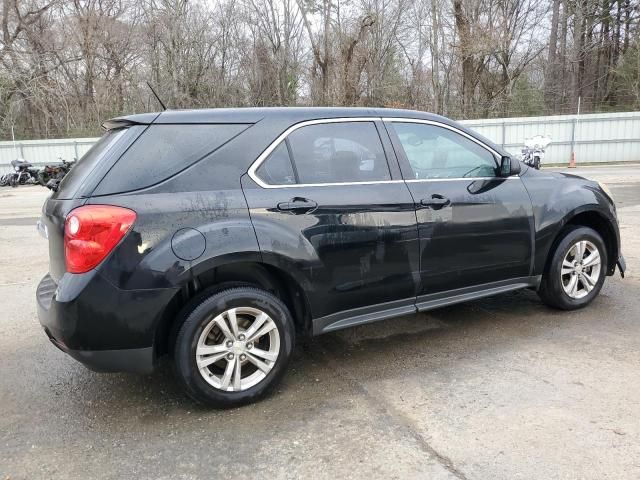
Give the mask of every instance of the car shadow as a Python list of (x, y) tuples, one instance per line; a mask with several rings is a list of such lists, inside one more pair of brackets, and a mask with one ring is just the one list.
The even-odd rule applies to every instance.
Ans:
[[(388, 378), (393, 375), (405, 375), (420, 370), (442, 368), (442, 358), (447, 358), (447, 369), (454, 368), (457, 359), (482, 356), (483, 352), (515, 349), (530, 338), (545, 334), (571, 317), (572, 312), (558, 312), (542, 305), (535, 293), (530, 291), (521, 291), (352, 328), (298, 342), (288, 372), (283, 381), (258, 407), (245, 406), (239, 408), (279, 408), (278, 403), (316, 403), (344, 392), (349, 391), (349, 378)], [(183, 393), (173, 373), (170, 358), (161, 358), (157, 369), (150, 375), (93, 373), (79, 366), (72, 371), (77, 389), (82, 389), (83, 395), (74, 397), (79, 406), (96, 417), (116, 415), (123, 409), (133, 409), (140, 422), (152, 422), (170, 414), (196, 412), (214, 416), (222, 410), (213, 410), (196, 404)]]

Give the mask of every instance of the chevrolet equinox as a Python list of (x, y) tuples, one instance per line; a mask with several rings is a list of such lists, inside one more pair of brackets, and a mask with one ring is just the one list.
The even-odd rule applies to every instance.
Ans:
[(171, 354), (180, 384), (198, 402), (218, 406), (233, 406), (259, 399), (283, 377), (296, 339), (524, 288), (536, 290), (544, 303), (566, 311), (586, 306), (598, 295), (606, 276), (624, 272), (616, 208), (605, 185), (572, 175), (529, 169), (491, 141), (446, 118), (416, 111), (377, 109), (317, 108), (260, 108), (176, 111), (120, 117), (104, 123), (106, 134), (86, 153), (43, 206), (39, 228), (49, 242), (50, 268), (37, 289), (39, 320), (52, 343), (93, 370), (150, 372), (162, 354)]

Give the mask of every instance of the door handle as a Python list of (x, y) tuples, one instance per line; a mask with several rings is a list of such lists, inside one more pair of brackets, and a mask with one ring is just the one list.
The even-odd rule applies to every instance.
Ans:
[(420, 201), (421, 206), (429, 207), (433, 209), (440, 209), (451, 204), (451, 201), (447, 198), (441, 195), (437, 194), (433, 194), (430, 198), (425, 198)]
[(277, 207), (279, 211), (288, 212), (295, 214), (301, 214), (308, 213), (313, 210), (317, 208), (317, 204), (315, 201), (304, 198), (298, 197), (293, 197), (290, 201), (277, 203)]

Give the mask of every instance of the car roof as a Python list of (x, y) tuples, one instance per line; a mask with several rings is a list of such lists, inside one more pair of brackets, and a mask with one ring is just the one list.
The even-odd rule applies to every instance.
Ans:
[(413, 110), (380, 108), (331, 107), (243, 107), (241, 108), (225, 108), (170, 110), (161, 112), (140, 114), (118, 117), (105, 122), (106, 128), (114, 128), (115, 124), (122, 124), (131, 123), (138, 124), (161, 123), (167, 124), (194, 123), (256, 123), (264, 119), (271, 118), (282, 120), (289, 119), (293, 122), (326, 118), (357, 117), (369, 116), (378, 117), (384, 116), (395, 117), (415, 118), (450, 122), (450, 120), (435, 114)]
[(503, 155), (507, 154), (503, 149), (488, 139), (452, 120), (436, 114), (420, 111), (404, 109), (352, 107), (240, 107), (238, 108), (224, 108), (169, 110), (161, 112), (137, 114), (115, 118), (106, 122), (102, 125), (108, 129), (134, 124), (228, 124), (236, 123), (241, 124), (255, 124), (265, 120), (278, 120), (278, 123), (288, 123), (293, 124), (304, 121), (321, 119), (359, 117), (384, 117), (407, 118), (429, 120), (452, 126), (467, 133), (482, 141)]

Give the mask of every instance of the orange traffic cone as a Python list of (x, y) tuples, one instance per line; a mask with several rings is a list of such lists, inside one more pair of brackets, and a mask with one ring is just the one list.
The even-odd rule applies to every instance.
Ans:
[(575, 152), (572, 152), (571, 155), (570, 163), (569, 164), (569, 168), (576, 168)]

